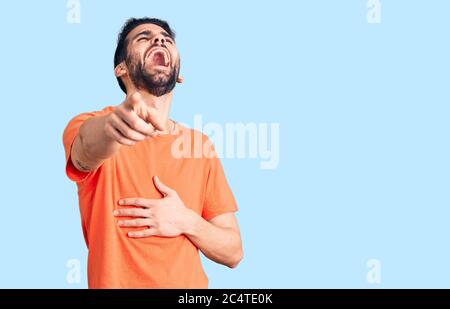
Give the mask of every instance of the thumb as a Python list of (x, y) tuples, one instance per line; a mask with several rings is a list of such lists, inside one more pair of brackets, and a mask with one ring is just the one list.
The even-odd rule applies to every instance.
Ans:
[(158, 176), (154, 176), (153, 178), (156, 188), (162, 193), (164, 197), (173, 195), (174, 192), (175, 191), (164, 184), (159, 180)]

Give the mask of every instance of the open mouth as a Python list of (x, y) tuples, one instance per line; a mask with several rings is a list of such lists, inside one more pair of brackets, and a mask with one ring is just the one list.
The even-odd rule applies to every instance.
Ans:
[(147, 59), (152, 66), (161, 66), (168, 67), (170, 63), (170, 57), (168, 53), (165, 49), (159, 48), (154, 48), (148, 55), (146, 59)]

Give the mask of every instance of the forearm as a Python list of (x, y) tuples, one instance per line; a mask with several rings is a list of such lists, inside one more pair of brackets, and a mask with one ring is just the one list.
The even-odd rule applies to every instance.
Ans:
[(105, 134), (105, 121), (107, 116), (98, 116), (86, 120), (80, 128), (79, 133), (72, 148), (72, 155), (75, 162), (74, 163), (79, 169), (88, 170), (92, 170), (100, 166), (103, 161), (116, 153), (120, 149), (121, 145), (117, 142)]
[(219, 227), (207, 221), (192, 211), (190, 215), (189, 223), (184, 234), (202, 251), (205, 256), (214, 261), (232, 268), (236, 267), (242, 258), (243, 254), (241, 241), (239, 232), (232, 228)]

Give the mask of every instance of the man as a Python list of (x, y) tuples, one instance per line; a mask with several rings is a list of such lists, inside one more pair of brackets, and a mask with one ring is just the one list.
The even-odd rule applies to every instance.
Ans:
[[(64, 132), (63, 140), (66, 154), (66, 172), (69, 178), (77, 184), (84, 237), (89, 250), (88, 259), (88, 284), (90, 288), (207, 288), (208, 281), (201, 264), (198, 249), (211, 260), (232, 268), (237, 266), (243, 255), (239, 228), (234, 213), (238, 208), (227, 182), (219, 160), (212, 149), (211, 155), (197, 156), (176, 156), (173, 151), (182, 146), (189, 151), (198, 139), (205, 145), (210, 145), (208, 138), (200, 132), (182, 126), (169, 118), (169, 112), (176, 83), (181, 83), (180, 70), (180, 59), (175, 43), (175, 34), (165, 21), (152, 18), (132, 19), (126, 22), (120, 33), (114, 59), (115, 74), (122, 90), (127, 94), (122, 104), (95, 112), (78, 115), (70, 121)], [(184, 143), (179, 144), (180, 137)]]

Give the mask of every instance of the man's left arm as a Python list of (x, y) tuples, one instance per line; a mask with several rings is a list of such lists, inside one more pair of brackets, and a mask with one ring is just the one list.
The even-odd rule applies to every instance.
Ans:
[(191, 240), (193, 244), (203, 252), (205, 256), (214, 261), (232, 268), (236, 267), (243, 257), (242, 243), (238, 224), (234, 213), (230, 212), (218, 215), (212, 218), (208, 221), (190, 209), (186, 208), (176, 191), (168, 187), (161, 182), (158, 177), (154, 177), (154, 181), (156, 188), (165, 196), (161, 199), (127, 198), (119, 200), (119, 205), (124, 206), (136, 206), (140, 208), (128, 208), (118, 209), (114, 211), (114, 216), (119, 217), (134, 217), (137, 219), (119, 220), (118, 223), (120, 227), (147, 227), (147, 229), (129, 232), (128, 236), (132, 238), (138, 238), (154, 236), (167, 237), (175, 237), (183, 234)]
[(235, 268), (243, 258), (243, 254), (242, 245), (239, 228), (234, 213), (227, 213), (219, 215), (207, 221), (197, 214), (192, 211), (192, 216), (184, 234), (202, 251), (205, 256), (214, 261), (227, 266), (231, 268)]

